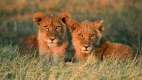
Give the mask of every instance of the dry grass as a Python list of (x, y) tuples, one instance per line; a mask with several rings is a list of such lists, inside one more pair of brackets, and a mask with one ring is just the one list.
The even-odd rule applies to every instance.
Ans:
[(106, 60), (101, 62), (97, 61), (93, 58), (91, 58), (85, 63), (75, 63), (69, 64), (65, 66), (57, 65), (52, 66), (42, 60), (38, 60), (40, 59), (37, 57), (31, 56), (25, 55), (27, 56), (20, 56), (17, 51), (17, 47), (15, 46), (10, 45), (8, 46), (1, 46), (0, 53), (1, 51), (0, 58), (0, 76), (1, 80), (141, 80), (142, 78), (142, 68), (141, 70), (142, 62), (140, 61), (134, 61), (130, 60), (124, 61), (115, 60), (117, 61), (111, 60)]

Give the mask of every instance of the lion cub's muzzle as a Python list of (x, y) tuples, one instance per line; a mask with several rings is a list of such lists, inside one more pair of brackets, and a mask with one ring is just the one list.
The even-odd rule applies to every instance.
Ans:
[(47, 41), (49, 47), (54, 47), (58, 45), (59, 43), (59, 39), (55, 37), (50, 37)]
[(85, 53), (89, 53), (88, 54), (92, 52), (93, 48), (93, 46), (89, 45), (83, 45), (81, 49), (81, 52)]

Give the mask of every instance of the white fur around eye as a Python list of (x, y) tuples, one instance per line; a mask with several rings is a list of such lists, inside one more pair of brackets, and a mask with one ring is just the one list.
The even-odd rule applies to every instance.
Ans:
[(47, 31), (49, 31), (49, 28), (46, 28)]
[(90, 34), (91, 39), (92, 39), (96, 38), (95, 34)]
[(91, 39), (95, 39), (95, 35), (93, 35), (92, 34)]

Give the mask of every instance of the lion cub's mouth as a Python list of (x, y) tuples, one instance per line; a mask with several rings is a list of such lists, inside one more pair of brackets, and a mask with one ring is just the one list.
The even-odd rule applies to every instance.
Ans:
[(55, 39), (56, 40), (47, 40), (47, 43), (49, 47), (55, 47), (59, 45), (59, 40)]
[(58, 46), (58, 44), (50, 43), (47, 45), (50, 47), (54, 47)]
[(92, 52), (93, 48), (91, 47), (82, 47), (81, 50), (82, 53), (85, 53), (90, 54)]

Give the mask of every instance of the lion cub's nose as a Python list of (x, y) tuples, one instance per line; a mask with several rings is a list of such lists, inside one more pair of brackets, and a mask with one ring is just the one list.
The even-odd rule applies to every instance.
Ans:
[(50, 40), (53, 41), (57, 38), (54, 37), (50, 37)]
[(89, 45), (84, 45), (82, 49), (83, 50), (88, 51), (90, 47)]
[(84, 47), (86, 50), (89, 46), (90, 45), (85, 45)]

